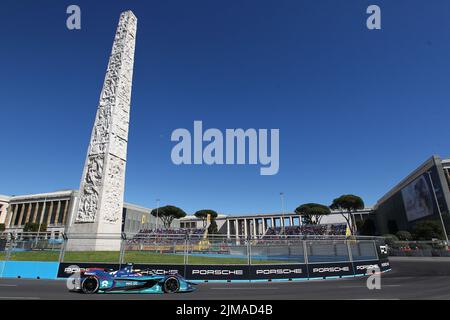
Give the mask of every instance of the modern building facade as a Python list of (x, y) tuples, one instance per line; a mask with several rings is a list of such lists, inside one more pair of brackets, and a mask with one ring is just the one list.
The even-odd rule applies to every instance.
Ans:
[(403, 230), (411, 231), (417, 222), (427, 220), (434, 220), (444, 224), (448, 233), (450, 230), (450, 159), (442, 159), (437, 156), (432, 156), (399, 183), (381, 198), (377, 203), (374, 209), (374, 218), (378, 234), (394, 234), (398, 231)]
[[(180, 228), (187, 229), (201, 229), (205, 227), (204, 222), (203, 220), (198, 218), (193, 215), (187, 215), (186, 217), (182, 218), (178, 221), (179, 225)], [(228, 216), (223, 214), (218, 214), (218, 215), (215, 220), (217, 225), (218, 233), (225, 234), (226, 234), (226, 222), (228, 218)]]

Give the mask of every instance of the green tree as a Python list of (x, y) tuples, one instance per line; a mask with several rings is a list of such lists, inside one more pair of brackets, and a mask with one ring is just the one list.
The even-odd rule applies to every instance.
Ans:
[(396, 235), (390, 234), (384, 234), (382, 237), (384, 238), (387, 245), (391, 247), (394, 247), (398, 246), (396, 244), (399, 240)]
[(410, 232), (408, 231), (401, 230), (396, 233), (397, 238), (402, 241), (408, 241), (412, 240), (412, 236)]
[(204, 210), (200, 210), (194, 213), (194, 216), (202, 220), (203, 227), (206, 227), (207, 219), (209, 214), (211, 217), (211, 223), (217, 218), (218, 214), (216, 211), (209, 209), (202, 209)]
[(342, 215), (345, 219), (350, 227), (352, 234), (356, 233), (355, 227), (356, 225), (353, 219), (353, 213), (358, 210), (364, 209), (364, 202), (361, 197), (354, 195), (349, 194), (347, 195), (343, 195), (333, 200), (332, 204), (329, 206), (333, 210), (340, 210)]
[(155, 217), (160, 218), (163, 223), (164, 228), (170, 228), (171, 224), (172, 223), (174, 219), (178, 219), (182, 218), (186, 216), (186, 213), (181, 209), (175, 206), (169, 205), (161, 207), (157, 208), (156, 208), (151, 211), (151, 215)]
[(440, 222), (433, 220), (427, 220), (423, 221), (417, 222), (412, 231), (413, 238), (416, 240), (431, 240), (434, 238), (440, 239), (441, 240), (445, 238), (442, 228), (442, 226)]
[(39, 229), (39, 223), (28, 222), (24, 225), (23, 230), (23, 232), (46, 232), (47, 230), (47, 225), (44, 223), (41, 224)]
[(295, 209), (295, 213), (296, 213), (302, 216), (304, 221), (308, 224), (319, 224), (323, 216), (329, 215), (331, 212), (330, 208), (324, 205), (316, 203), (307, 203), (301, 205)]
[(3, 223), (1, 224), (0, 225), (0, 232), (6, 231), (5, 230), (5, 224)]
[(218, 231), (218, 227), (216, 222), (215, 219), (212, 219), (208, 228), (208, 234), (216, 234)]

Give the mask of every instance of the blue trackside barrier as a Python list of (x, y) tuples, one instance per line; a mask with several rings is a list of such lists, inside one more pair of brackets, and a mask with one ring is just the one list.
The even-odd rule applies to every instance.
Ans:
[[(203, 276), (176, 271), (193, 282), (250, 282), (315, 280), (334, 279), (363, 276), (366, 275), (366, 269), (371, 265), (379, 265), (382, 272), (390, 271), (389, 263), (387, 259), (383, 261), (376, 260), (354, 263), (335, 263), (300, 265), (272, 265), (242, 266), (196, 265), (197, 274), (205, 274)], [(112, 269), (116, 269), (120, 266), (116, 264), (98, 263), (70, 263), (48, 262), (24, 261), (0, 261), (0, 278), (55, 279), (64, 279), (71, 275), (72, 270), (69, 266), (77, 265), (81, 268), (96, 267), (107, 267)], [(164, 273), (176, 269), (182, 270), (184, 266), (180, 265), (148, 265), (142, 264), (136, 266), (144, 269), (149, 268)], [(246, 273), (250, 268), (257, 270), (263, 269), (273, 274), (258, 277), (257, 274)], [(300, 277), (293, 275), (274, 275), (278, 271), (289, 272), (299, 272), (304, 274)], [(220, 273), (212, 272), (218, 270), (227, 274), (220, 277), (222, 279), (214, 279)], [(335, 271), (335, 276), (330, 273)], [(188, 270), (195, 266), (189, 266)], [(300, 270), (304, 267), (304, 271)]]
[(17, 261), (0, 261), (0, 277), (5, 278), (19, 278), (42, 279), (56, 279), (59, 267), (59, 262), (55, 262)]

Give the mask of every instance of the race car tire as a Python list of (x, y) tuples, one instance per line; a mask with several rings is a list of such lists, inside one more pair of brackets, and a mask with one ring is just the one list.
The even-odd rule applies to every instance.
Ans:
[(99, 286), (99, 282), (97, 278), (95, 277), (88, 277), (83, 279), (81, 286), (83, 293), (88, 294), (93, 294), (97, 292), (98, 292)]
[(179, 291), (180, 287), (180, 285), (179, 280), (175, 277), (169, 277), (164, 281), (163, 286), (163, 291), (166, 293), (175, 293)]

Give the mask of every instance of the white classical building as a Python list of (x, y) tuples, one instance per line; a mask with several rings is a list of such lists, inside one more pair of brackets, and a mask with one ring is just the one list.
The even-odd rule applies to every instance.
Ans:
[[(46, 224), (48, 236), (55, 237), (69, 230), (74, 219), (75, 207), (78, 198), (79, 190), (62, 190), (53, 192), (11, 196), (0, 195), (0, 223), (5, 223), (6, 232), (21, 233), (26, 223), (33, 223)], [(154, 229), (157, 225), (162, 226), (162, 219), (157, 219), (150, 214), (152, 209), (129, 203), (124, 202), (122, 210), (122, 227), (120, 232), (124, 232), (128, 235), (133, 235), (144, 229)], [(171, 227), (179, 228), (179, 220), (174, 220)]]
[[(296, 213), (291, 212), (287, 213), (268, 213), (237, 215), (233, 215), (219, 214), (216, 220), (218, 228), (218, 233), (227, 235), (227, 237), (250, 236), (263, 236), (269, 228), (296, 226), (301, 226), (303, 223), (301, 217)], [(180, 228), (189, 228), (194, 229), (203, 227), (203, 220), (199, 219), (192, 215), (190, 215), (180, 219)], [(321, 224), (339, 224), (346, 223), (346, 220), (339, 211), (332, 211), (331, 215), (322, 217)], [(365, 219), (373, 210), (373, 209), (369, 207), (353, 213), (356, 221)]]
[(0, 195), (0, 224), (5, 224), (6, 217), (9, 204), (10, 197), (5, 195)]

